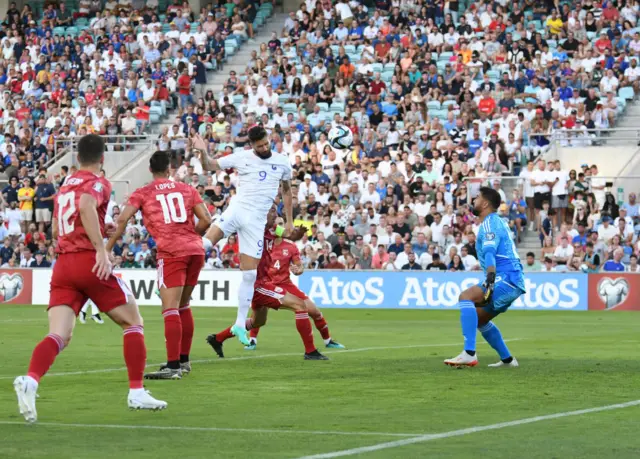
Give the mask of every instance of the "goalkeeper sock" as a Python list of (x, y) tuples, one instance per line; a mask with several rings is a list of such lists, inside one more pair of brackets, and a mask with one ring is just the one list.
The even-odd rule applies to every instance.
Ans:
[(506, 344), (498, 327), (496, 326), (490, 321), (485, 326), (478, 328), (484, 338), (491, 347), (498, 353), (501, 360), (507, 360), (512, 356)]
[(459, 302), (458, 306), (460, 310), (460, 319), (463, 337), (464, 337), (464, 350), (471, 355), (475, 355), (476, 345), (476, 332), (478, 324), (478, 317), (475, 308), (475, 304), (469, 300), (463, 300)]

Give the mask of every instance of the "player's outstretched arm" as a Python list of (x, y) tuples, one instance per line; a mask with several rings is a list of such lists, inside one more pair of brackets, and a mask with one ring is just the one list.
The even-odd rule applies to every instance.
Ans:
[(198, 222), (195, 227), (195, 231), (200, 235), (204, 235), (209, 227), (211, 226), (211, 216), (207, 208), (204, 203), (200, 203), (194, 207), (194, 213), (198, 219)]
[(83, 227), (94, 248), (96, 249), (96, 262), (92, 270), (100, 280), (104, 280), (108, 279), (112, 271), (112, 265), (105, 247), (104, 241), (101, 232), (99, 218), (97, 210), (97, 201), (91, 194), (82, 194), (79, 201), (79, 212)]
[(126, 205), (120, 214), (116, 222), (116, 228), (114, 232), (111, 236), (106, 246), (107, 253), (111, 253), (117, 241), (124, 233), (126, 229), (127, 223), (136, 213), (139, 210), (135, 207), (130, 205)]
[(290, 180), (282, 180), (281, 182), (285, 216), (285, 230), (292, 234), (294, 230), (293, 217), (293, 213), (292, 200), (293, 198)]
[(200, 161), (204, 171), (216, 171), (221, 169), (216, 158), (210, 158), (207, 150), (208, 150), (206, 143), (198, 133), (192, 139), (192, 147), (194, 150), (196, 155)]

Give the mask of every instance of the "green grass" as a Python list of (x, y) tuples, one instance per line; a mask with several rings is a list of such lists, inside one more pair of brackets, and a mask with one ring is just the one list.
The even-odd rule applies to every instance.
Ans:
[[(24, 374), (34, 345), (48, 330), (43, 307), (0, 306), (0, 341), (3, 362), (0, 371), (0, 458), (83, 458), (156, 458), (166, 455), (185, 458), (292, 458), (378, 444), (404, 438), (385, 434), (413, 434), (438, 433), (543, 415), (639, 400), (639, 314), (619, 312), (510, 312), (496, 320), (509, 344), (522, 366), (515, 371), (487, 369), (486, 364), (498, 360), (485, 343), (479, 346), (480, 367), (459, 371), (444, 366), (441, 361), (461, 351), (458, 312), (325, 310), (333, 336), (357, 352), (332, 352), (330, 362), (304, 362), (292, 313), (271, 312), (268, 326), (262, 330), (257, 352), (245, 352), (235, 339), (225, 344), (226, 359), (216, 359), (204, 340), (206, 335), (226, 327), (236, 315), (233, 309), (194, 308), (197, 331), (191, 359), (208, 361), (194, 364), (194, 372), (180, 381), (151, 381), (146, 384), (156, 397), (169, 401), (167, 412), (129, 412), (126, 407), (126, 371), (44, 377), (38, 401), (39, 425), (23, 426), (11, 384), (14, 376)], [(640, 406), (623, 409), (563, 418), (376, 451), (354, 456), (370, 458), (582, 458), (640, 458)], [(52, 373), (122, 368), (121, 334), (115, 325), (77, 325), (72, 343), (55, 362)], [(149, 363), (162, 362), (165, 356), (162, 321), (158, 308), (143, 308)], [(83, 426), (52, 426), (45, 423), (159, 426), (241, 429), (257, 429), (246, 431), (132, 429)], [(296, 433), (302, 430), (336, 433)]]

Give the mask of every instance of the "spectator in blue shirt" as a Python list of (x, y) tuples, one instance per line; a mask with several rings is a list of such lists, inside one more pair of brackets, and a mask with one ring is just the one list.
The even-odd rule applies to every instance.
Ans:
[(564, 78), (561, 82), (560, 87), (557, 88), (557, 92), (559, 93), (560, 99), (564, 101), (567, 100), (571, 99), (573, 96), (573, 89), (567, 85), (567, 82)]
[(269, 83), (270, 83), (274, 91), (278, 92), (283, 83), (283, 76), (278, 70), (277, 66), (273, 66), (272, 71), (268, 78)]
[(396, 253), (396, 255), (404, 251), (404, 244), (402, 238), (398, 233), (395, 237), (395, 242), (390, 245), (388, 249), (389, 254), (390, 253)]
[[(4, 241), (4, 245), (0, 249), (0, 258), (1, 264), (7, 264), (14, 254), (14, 250), (11, 246), (11, 239), (5, 236)], [(3, 223), (3, 218), (0, 214), (0, 224)], [(2, 224), (2, 229), (5, 226)]]
[(621, 248), (619, 248), (614, 251), (613, 255), (613, 259), (606, 261), (602, 267), (602, 271), (609, 272), (625, 272), (625, 266), (621, 261), (624, 255), (624, 250)]
[(322, 184), (322, 185), (326, 185), (330, 183), (330, 179), (328, 175), (324, 172), (321, 164), (316, 164), (314, 173), (312, 176), (312, 181), (316, 183), (318, 186)]

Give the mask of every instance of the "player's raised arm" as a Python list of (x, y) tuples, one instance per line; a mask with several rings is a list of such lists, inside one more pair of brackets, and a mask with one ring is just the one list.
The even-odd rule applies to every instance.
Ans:
[(290, 179), (281, 180), (282, 194), (284, 206), (285, 220), (285, 229), (290, 235), (294, 232), (292, 198), (293, 198)]
[(129, 204), (127, 204), (121, 212), (116, 221), (116, 227), (114, 232), (107, 243), (106, 247), (106, 251), (110, 254), (117, 241), (125, 232), (128, 221), (135, 215), (138, 210), (138, 208)]
[(99, 217), (97, 211), (98, 203), (94, 196), (87, 193), (81, 195), (79, 202), (79, 212), (83, 227), (88, 237), (96, 251), (96, 262), (92, 270), (100, 280), (107, 280), (111, 274), (112, 266), (107, 252), (104, 243), (103, 237), (101, 233)]
[(198, 219), (198, 222), (195, 227), (195, 231), (200, 235), (204, 235), (210, 226), (212, 221), (211, 216), (207, 208), (204, 203), (200, 203), (193, 208), (194, 213)]
[(217, 159), (215, 158), (211, 158), (208, 153), (208, 149), (206, 143), (198, 133), (192, 139), (192, 147), (195, 151), (197, 156), (200, 161), (204, 171), (216, 171), (221, 169)]

